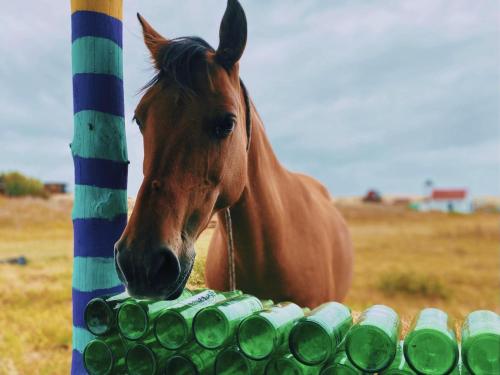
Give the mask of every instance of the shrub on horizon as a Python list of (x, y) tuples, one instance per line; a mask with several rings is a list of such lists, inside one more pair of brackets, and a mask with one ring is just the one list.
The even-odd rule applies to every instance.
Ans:
[(445, 300), (450, 297), (450, 292), (439, 279), (432, 275), (410, 272), (405, 273), (395, 271), (397, 272), (388, 272), (380, 276), (377, 287), (384, 293), (388, 295), (402, 294), (414, 296), (420, 296), (424, 297), (437, 298)]
[(30, 196), (35, 197), (47, 198), (48, 196), (47, 192), (45, 191), (43, 183), (39, 180), (34, 178), (28, 177), (19, 172), (15, 171), (0, 174), (0, 185), (3, 185), (3, 190), (6, 195), (12, 197)]

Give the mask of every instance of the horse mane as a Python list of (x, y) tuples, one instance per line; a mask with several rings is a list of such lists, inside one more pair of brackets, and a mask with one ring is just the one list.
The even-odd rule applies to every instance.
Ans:
[(182, 37), (169, 40), (160, 50), (155, 65), (159, 67), (156, 74), (142, 89), (142, 91), (147, 90), (158, 83), (167, 82), (175, 85), (183, 91), (189, 94), (195, 94), (196, 90), (195, 83), (192, 78), (194, 69), (200, 69), (204, 72), (209, 80), (208, 62), (206, 58), (206, 52), (216, 52), (211, 45), (202, 38), (194, 36), (189, 37)]

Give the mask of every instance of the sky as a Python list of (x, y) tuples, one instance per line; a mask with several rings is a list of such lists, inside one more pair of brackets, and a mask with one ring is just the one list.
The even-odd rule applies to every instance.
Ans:
[[(276, 154), (287, 168), (309, 174), (323, 182), (334, 196), (362, 195), (371, 187), (387, 194), (422, 194), (425, 180), (431, 179), (437, 187), (466, 187), (473, 196), (500, 195), (500, 79), (499, 2), (495, 0), (377, 0), (287, 1), (241, 0), (248, 19), (248, 43), (240, 64), (240, 73), (261, 116)], [(25, 2), (13, 1), (2, 4), (0, 46), (0, 171), (17, 170), (45, 181), (66, 181), (72, 188), (73, 168), (69, 147), (73, 131), (71, 71), (70, 1), (41, 0), (30, 3), (28, 11)], [(135, 195), (142, 181), (142, 139), (136, 125), (132, 123), (132, 113), (140, 98), (139, 89), (154, 75), (135, 14), (139, 11), (165, 38), (198, 35), (217, 47), (219, 24), (226, 5), (224, 0), (124, 0), (124, 76), (127, 138), (130, 163), (129, 176), (129, 195)]]

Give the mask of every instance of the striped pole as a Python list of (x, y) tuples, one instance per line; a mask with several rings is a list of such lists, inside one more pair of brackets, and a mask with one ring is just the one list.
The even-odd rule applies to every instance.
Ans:
[(83, 349), (92, 336), (85, 328), (83, 312), (88, 301), (96, 296), (123, 291), (123, 287), (116, 274), (113, 256), (113, 246), (123, 231), (127, 218), (127, 196), (126, 192), (128, 163), (124, 124), (123, 73), (122, 60), (122, 0), (71, 0), (73, 97), (74, 107), (74, 134), (71, 150), (74, 161), (75, 179), (74, 205), (72, 214), (74, 233), (73, 298), (73, 345), (72, 374), (85, 374), (82, 358)]

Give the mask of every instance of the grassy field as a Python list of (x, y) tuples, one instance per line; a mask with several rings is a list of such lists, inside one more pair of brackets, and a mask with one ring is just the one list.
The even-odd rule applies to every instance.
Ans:
[[(498, 216), (493, 214), (453, 215), (434, 213), (413, 213), (402, 208), (362, 205), (339, 205), (350, 226), (356, 250), (356, 260), (354, 282), (346, 302), (357, 312), (374, 303), (388, 304), (399, 312), (407, 325), (412, 316), (422, 307), (433, 306), (442, 308), (461, 321), (466, 313), (479, 308), (499, 310), (499, 289)], [(67, 374), (70, 365), (71, 343), (71, 282), (72, 230), (70, 218), (71, 201), (67, 199), (5, 199), (0, 197), (0, 258), (24, 255), (30, 260), (27, 266), (0, 265), (0, 374)], [(212, 230), (206, 230), (197, 243), (197, 262), (190, 282), (191, 286), (203, 284), (203, 265)]]

